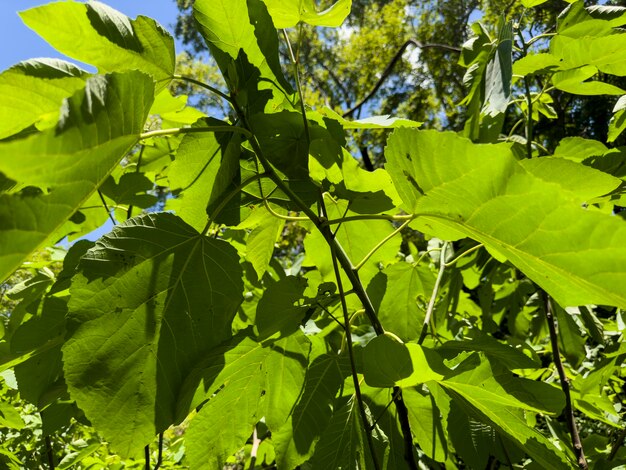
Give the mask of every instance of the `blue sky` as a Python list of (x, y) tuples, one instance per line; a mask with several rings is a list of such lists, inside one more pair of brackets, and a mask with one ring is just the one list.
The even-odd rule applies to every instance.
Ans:
[[(52, 48), (35, 33), (23, 24), (17, 12), (51, 2), (46, 0), (0, 0), (0, 45), (0, 70), (4, 70), (19, 61), (37, 57), (58, 57), (67, 59)], [(171, 32), (176, 20), (177, 10), (175, 0), (104, 0), (105, 3), (132, 18), (141, 15), (149, 16), (155, 19)], [(181, 45), (177, 42), (177, 52), (182, 51)]]

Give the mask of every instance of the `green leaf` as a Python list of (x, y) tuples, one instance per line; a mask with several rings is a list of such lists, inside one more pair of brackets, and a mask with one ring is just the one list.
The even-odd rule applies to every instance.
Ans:
[(64, 61), (55, 59), (34, 59), (21, 62), (0, 74), (0, 93), (3, 97), (0, 107), (0, 140), (10, 136), (34, 124), (40, 127), (50, 124), (54, 125), (58, 119), (62, 101), (84, 87), (88, 74), (74, 65)]
[(0, 143), (0, 173), (14, 182), (13, 188), (0, 192), (0, 279), (4, 279), (32, 252), (42, 245), (55, 232), (60, 238), (66, 234), (56, 232), (83, 204), (104, 180), (130, 148), (137, 142), (153, 98), (153, 82), (151, 78), (137, 71), (89, 78), (84, 89), (65, 101), (58, 127), (21, 139)]
[(14, 407), (13, 404), (5, 402), (0, 402), (0, 428), (7, 428), (19, 430), (24, 428), (25, 424), (20, 414), (19, 410)]
[[(240, 173), (239, 160), (241, 153), (241, 138), (240, 134), (200, 132), (188, 134), (184, 137), (177, 150), (175, 159), (168, 172), (171, 189), (180, 189), (178, 200), (170, 202), (168, 206), (174, 209), (183, 220), (199, 231), (206, 226), (209, 214), (216, 222), (237, 225), (240, 220), (239, 203), (242, 196), (238, 194), (222, 207), (221, 200), (240, 184)], [(204, 127), (212, 125), (226, 125), (226, 123), (208, 117), (197, 122), (191, 127)], [(215, 212), (220, 207), (220, 213)]]
[(624, 94), (624, 90), (616, 86), (610, 84), (597, 81), (585, 81), (598, 73), (598, 68), (592, 65), (587, 65), (577, 68), (563, 71), (555, 73), (552, 77), (552, 84), (558, 89), (573, 94), (594, 96), (595, 95), (620, 95)]
[(563, 158), (577, 162), (581, 162), (592, 156), (602, 156), (609, 150), (603, 143), (595, 140), (587, 139), (580, 137), (566, 137), (560, 141), (554, 152), (554, 157)]
[(447, 370), (437, 355), (419, 345), (412, 343), (401, 343), (387, 335), (382, 335), (371, 340), (363, 350), (363, 372), (366, 384), (373, 387), (390, 387), (395, 386), (410, 387), (433, 380), (439, 380), (443, 378), (442, 372)]
[(482, 243), (499, 259), (507, 259), (557, 299), (561, 305), (570, 306), (589, 304), (626, 306), (626, 226), (622, 220), (603, 214), (585, 210), (559, 185), (546, 182), (530, 174), (518, 163), (507, 145), (477, 145), (454, 134), (399, 129), (391, 136), (386, 150), (387, 168), (409, 212), (422, 214), (413, 225), (432, 234), (468, 236)]
[(156, 204), (158, 200), (156, 196), (146, 193), (154, 188), (154, 184), (144, 173), (134, 171), (122, 174), (117, 181), (111, 176), (104, 182), (100, 189), (102, 194), (110, 198), (118, 204), (127, 205), (133, 205), (142, 208), (147, 208)]
[(512, 54), (513, 28), (511, 22), (503, 23), (499, 31), (495, 50), (492, 57), (487, 64), (484, 79), (485, 94), (483, 108), (481, 112), (493, 117), (497, 116), (505, 112), (509, 104), (511, 93), (512, 65)]
[(175, 62), (174, 39), (164, 28), (151, 18), (140, 16), (132, 20), (105, 4), (91, 0), (88, 4), (76, 2), (56, 2), (30, 9), (20, 13), (22, 20), (49, 43), (53, 47), (72, 58), (96, 66), (100, 73), (117, 72), (136, 69), (152, 76), (157, 83), (157, 88), (164, 88), (174, 72)]
[(175, 409), (183, 380), (202, 356), (231, 335), (231, 324), (242, 297), (243, 284), (239, 258), (235, 250), (224, 242), (202, 236), (178, 218), (168, 213), (141, 216), (130, 220), (99, 241), (80, 261), (79, 270), (72, 283), (68, 317), (73, 333), (63, 348), (66, 379), (71, 395), (90, 420), (122, 455), (135, 455), (159, 433), (176, 422)]
[(338, 27), (342, 24), (349, 14), (351, 9), (352, 0), (338, 0), (324, 11), (318, 11), (315, 0), (263, 0), (267, 7), (276, 28), (291, 28), (302, 22), (313, 26)]
[(513, 67), (512, 71), (514, 75), (518, 75), (524, 76), (532, 74), (545, 72), (558, 67), (559, 66), (559, 62), (558, 58), (551, 54), (547, 53), (538, 53), (536, 54), (530, 54), (525, 56), (513, 63)]
[[(379, 319), (386, 331), (390, 331), (406, 342), (419, 337), (422, 329), (426, 305), (433, 290), (435, 280), (434, 275), (427, 267), (400, 262), (389, 266), (374, 278), (367, 289), (384, 289), (384, 294), (377, 310)], [(381, 287), (374, 285), (378, 277)]]
[(580, 67), (586, 70), (588, 66), (595, 66), (600, 72), (620, 76), (626, 75), (626, 61), (623, 52), (626, 45), (626, 34), (613, 34), (608, 36), (571, 38), (558, 34), (552, 40), (550, 44), (550, 52), (561, 60), (560, 70), (576, 69)]
[(292, 276), (288, 276), (268, 286), (257, 306), (256, 321), (259, 337), (265, 339), (273, 335), (277, 332), (281, 332), (281, 338), (293, 334), (298, 328), (302, 321), (308, 308), (297, 304), (298, 300), (302, 299), (307, 285), (306, 279)]
[(241, 341), (238, 345), (233, 341), (228, 347), (228, 353), (236, 358), (236, 368), (232, 364), (223, 364), (227, 356), (211, 355), (215, 362), (205, 370), (204, 386), (216, 391), (216, 395), (209, 398), (208, 403), (204, 404), (199, 412), (193, 419), (186, 434), (186, 445), (189, 462), (192, 468), (212, 470), (223, 467), (228, 457), (244, 445), (245, 441), (252, 433), (254, 425), (262, 418), (265, 398), (263, 365), (270, 348), (265, 349), (247, 338), (237, 339)]
[[(393, 232), (393, 226), (386, 220), (358, 220), (341, 224), (337, 230), (336, 237), (353, 264), (357, 264), (375, 247), (378, 242)], [(325, 281), (334, 281), (335, 277), (331, 257), (326, 240), (319, 231), (314, 231), (306, 236), (304, 242), (306, 257), (304, 262), (305, 266), (316, 266)], [(401, 238), (397, 236), (385, 244), (371, 256), (359, 271), (360, 278), (366, 286), (378, 271), (380, 264), (385, 265), (395, 260), (400, 247)], [(348, 202), (328, 198), (326, 204), (329, 219), (341, 218), (345, 216), (355, 215), (348, 210)]]
[(573, 161), (563, 158), (544, 157), (521, 160), (520, 164), (533, 175), (545, 181), (555, 183), (561, 186), (564, 191), (571, 192), (578, 202), (588, 202), (595, 198), (608, 194), (620, 186), (621, 180), (606, 173)]
[(507, 369), (536, 368), (540, 365), (519, 350), (507, 345), (503, 344), (487, 335), (481, 335), (478, 339), (474, 339), (470, 341), (447, 341), (436, 351), (443, 355), (448, 351), (455, 354), (461, 351), (482, 351), (487, 357), (500, 361)]
[[(316, 448), (310, 463), (313, 470), (344, 469), (364, 470), (375, 468), (371, 458), (370, 450), (368, 446), (365, 427), (370, 425), (362, 422), (357, 398), (353, 394), (350, 398), (341, 400), (334, 411), (333, 415)], [(383, 457), (380, 448), (376, 458), (380, 461)], [(372, 433), (375, 437), (378, 433)]]
[[(455, 402), (463, 408), (469, 416), (494, 427), (499, 432), (511, 439), (537, 463), (543, 468), (566, 469), (570, 467), (567, 457), (535, 428), (528, 426), (521, 410), (540, 411), (535, 405), (520, 400), (510, 393), (516, 390), (515, 382), (509, 384), (505, 390), (496, 378), (499, 374), (501, 381), (506, 375), (494, 373), (486, 360), (477, 361), (477, 356), (472, 356), (465, 362), (469, 361), (465, 366), (459, 365), (460, 373), (438, 383), (448, 392)], [(533, 394), (529, 394), (527, 398), (536, 399), (540, 394), (540, 390), (535, 390)], [(536, 382), (532, 382), (548, 388), (544, 390), (551, 394), (558, 393), (558, 390), (550, 391), (549, 386)]]
[(448, 454), (448, 450), (447, 439), (442, 424), (440, 416), (440, 412), (436, 405), (432, 396), (424, 395), (413, 389), (408, 388), (403, 390), (402, 396), (407, 407), (409, 421), (414, 440), (428, 457), (438, 462), (445, 462)]
[(226, 78), (234, 83), (243, 77), (233, 77), (233, 62), (240, 58), (240, 50), (244, 53), (250, 64), (258, 69), (262, 77), (268, 79), (289, 93), (291, 88), (284, 78), (281, 68), (278, 55), (278, 40), (275, 28), (264, 4), (259, 0), (196, 0), (194, 4), (194, 16), (199, 26), (200, 32), (205, 39), (210, 50)]
[(247, 243), (246, 258), (252, 265), (256, 272), (259, 279), (261, 279), (271, 261), (276, 243), (282, 233), (285, 221), (276, 217), (266, 215), (259, 224), (254, 227), (248, 236)]
[(546, 2), (548, 0), (522, 0), (522, 5), (527, 8), (531, 8), (542, 4)]
[(391, 117), (390, 115), (372, 116), (357, 120), (350, 120), (346, 119), (330, 108), (326, 107), (322, 107), (315, 111), (307, 113), (308, 119), (316, 119), (318, 114), (320, 119), (331, 119), (337, 122), (345, 129), (388, 129), (404, 127), (420, 127), (422, 123), (406, 119)]
[(623, 132), (626, 128), (626, 110), (620, 109), (613, 115), (609, 123), (608, 135), (607, 142), (614, 142)]
[(289, 336), (273, 343), (264, 365), (266, 385), (265, 414), (265, 422), (272, 432), (279, 430), (288, 420), (303, 390), (311, 345), (307, 337), (306, 338), (302, 332), (298, 331)]
[(301, 395), (288, 420), (272, 437), (276, 453), (276, 464), (278, 468), (292, 469), (308, 460), (311, 456), (317, 442), (323, 434), (331, 418), (332, 412), (330, 406), (334, 401), (336, 395), (347, 374), (341, 364), (339, 358), (330, 354), (324, 354), (317, 357), (308, 367)]
[(556, 319), (558, 323), (558, 336), (560, 349), (563, 354), (572, 367), (577, 368), (586, 357), (587, 353), (585, 347), (586, 340), (583, 336), (581, 330), (574, 319), (572, 315), (557, 305), (555, 307)]

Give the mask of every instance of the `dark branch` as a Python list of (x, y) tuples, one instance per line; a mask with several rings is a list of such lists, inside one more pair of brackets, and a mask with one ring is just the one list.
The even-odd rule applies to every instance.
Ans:
[(575, 420), (571, 397), (569, 380), (566, 375), (560, 356), (556, 326), (557, 323), (553, 313), (552, 304), (550, 297), (544, 290), (542, 292), (544, 303), (546, 318), (548, 325), (554, 363), (558, 373), (562, 389), (565, 396), (565, 404), (564, 413), (568, 429), (571, 436), (573, 450), (576, 457), (579, 468), (583, 470), (588, 470), (588, 463), (587, 463)]
[(436, 43), (423, 43), (415, 39), (409, 39), (401, 46), (386, 67), (378, 81), (366, 96), (354, 106), (344, 113), (343, 112), (343, 117), (348, 117), (363, 106), (366, 102), (372, 98), (384, 83), (390, 75), (395, 65), (400, 59), (405, 51), (410, 45), (422, 49), (427, 49), (431, 48), (444, 49), (453, 52), (460, 52), (461, 48), (459, 47)]

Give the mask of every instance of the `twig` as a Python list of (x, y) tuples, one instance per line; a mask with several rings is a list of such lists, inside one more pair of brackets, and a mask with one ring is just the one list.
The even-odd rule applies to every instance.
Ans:
[(331, 254), (333, 263), (333, 267), (335, 275), (343, 313), (345, 326), (345, 335), (350, 363), (353, 382), (355, 389), (355, 394), (360, 412), (362, 421), (365, 428), (366, 436), (370, 453), (373, 461), (375, 470), (379, 470), (380, 468), (376, 455), (372, 434), (372, 429), (369, 424), (361, 392), (358, 378), (351, 334), (349, 314), (342, 282), (336, 255), (333, 247), (331, 245)]
[(157, 462), (153, 470), (157, 470), (161, 467), (162, 463), (163, 443), (163, 435), (162, 431), (159, 435), (158, 449), (158, 453)]
[(447, 263), (445, 263), (445, 267), (449, 267), (451, 266), (467, 255), (485, 246), (481, 243), (470, 248), (462, 253), (454, 259), (451, 261)]
[[(383, 335), (384, 331), (372, 302), (351, 261), (340, 243), (333, 235), (325, 219), (321, 219), (281, 178), (271, 164), (264, 155), (259, 143), (254, 135), (248, 131), (250, 135), (249, 142), (253, 150), (268, 176), (311, 221), (322, 234), (352, 285), (354, 291), (359, 299), (372, 326), (377, 335)], [(412, 436), (408, 417), (408, 412), (399, 388), (394, 399), (401, 426), (405, 448), (405, 457), (409, 470), (419, 470), (413, 452)], [(233, 105), (237, 114), (247, 128), (246, 116), (236, 102)]]
[(196, 85), (206, 89), (219, 96), (229, 102), (231, 102), (231, 98), (225, 93), (203, 82), (190, 77), (179, 75), (173, 75), (171, 79), (175, 79), (188, 82)]
[(117, 223), (112, 214), (100, 189), (97, 190), (98, 194), (109, 217), (112, 222), (114, 226), (118, 224)]
[(146, 445), (144, 449), (144, 450), (145, 470), (151, 470), (150, 461), (150, 446), (148, 445)]
[(144, 132), (138, 136), (142, 140), (153, 137), (157, 137), (182, 134), (191, 133), (214, 132), (237, 132), (242, 134), (249, 138), (252, 136), (252, 133), (246, 129), (236, 126), (225, 125), (223, 126), (187, 127), (181, 128), (175, 128), (161, 129)]
[(249, 470), (254, 470), (255, 468), (257, 456), (258, 449), (261, 442), (262, 441), (258, 438), (256, 425), (253, 430), (252, 441), (252, 446), (250, 456), (250, 463)]
[(343, 117), (348, 117), (358, 110), (368, 101), (372, 98), (390, 75), (395, 65), (399, 60), (406, 49), (411, 45), (420, 49), (435, 48), (443, 49), (455, 52), (460, 52), (461, 48), (444, 44), (432, 43), (423, 43), (415, 39), (411, 38), (402, 45), (390, 61), (374, 86), (366, 96), (350, 109), (343, 113)]
[(612, 461), (615, 457), (618, 451), (623, 444), (626, 437), (626, 427), (624, 427), (620, 432), (617, 437), (617, 439), (613, 442), (608, 460), (608, 461)]
[(51, 439), (49, 435), (46, 435), (45, 438), (46, 453), (49, 467), (50, 470), (54, 470), (55, 468), (55, 462), (53, 449)]
[(432, 293), (427, 308), (420, 336), (418, 340), (418, 344), (422, 344), (427, 334), (428, 327), (434, 308), (435, 303), (446, 266), (445, 259), (449, 242), (445, 242), (441, 248), (440, 257), (440, 264), (438, 273)]
[(569, 380), (566, 375), (562, 361), (561, 361), (556, 327), (557, 323), (554, 317), (550, 296), (546, 292), (541, 290), (544, 300), (544, 307), (546, 318), (548, 325), (554, 363), (558, 373), (565, 399), (565, 404), (564, 413), (568, 429), (571, 436), (573, 450), (577, 460), (578, 465), (581, 470), (586, 470), (589, 468), (587, 463), (575, 420), (570, 391), (570, 385)]
[[(137, 163), (135, 171), (135, 172), (139, 174), (142, 161), (145, 145), (141, 145), (141, 148), (139, 152)], [(128, 219), (132, 218), (133, 204), (128, 205), (127, 215), (127, 219)]]
[(412, 220), (407, 220), (401, 225), (397, 228), (391, 233), (383, 239), (367, 253), (364, 257), (354, 268), (357, 271), (368, 261), (371, 256), (387, 242), (390, 240), (403, 230)]

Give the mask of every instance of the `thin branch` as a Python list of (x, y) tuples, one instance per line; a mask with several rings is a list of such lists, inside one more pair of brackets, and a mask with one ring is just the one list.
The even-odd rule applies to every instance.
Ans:
[(159, 435), (158, 448), (158, 453), (157, 462), (154, 468), (154, 470), (158, 470), (161, 466), (162, 465), (163, 443), (163, 435), (162, 431)]
[(98, 188), (98, 194), (107, 213), (114, 226), (118, 224), (117, 223), (112, 214), (101, 191)]
[(445, 263), (445, 267), (449, 267), (451, 266), (467, 255), (485, 246), (481, 243), (472, 247), (461, 254), (451, 261), (447, 263)]
[(301, 112), (302, 112), (304, 128), (308, 146), (310, 142), (310, 136), (308, 123), (305, 106), (304, 98), (299, 75), (298, 65), (298, 61), (293, 51), (286, 29), (282, 29), (283, 36), (287, 44), (291, 59), (294, 69), (294, 75), (296, 86), (300, 101)]
[(255, 468), (257, 456), (258, 449), (260, 445), (261, 441), (258, 437), (256, 425), (253, 429), (252, 442), (252, 446), (250, 454), (250, 463), (249, 470), (254, 470)]
[(377, 458), (373, 441), (372, 430), (369, 424), (365, 407), (361, 393), (357, 370), (356, 361), (354, 355), (350, 324), (350, 319), (342, 281), (336, 254), (334, 249), (331, 245), (331, 253), (334, 272), (336, 279), (337, 286), (344, 318), (345, 328), (345, 335), (353, 382), (355, 389), (355, 394), (357, 401), (366, 435), (368, 445), (374, 466), (375, 470), (379, 470), (380, 468)]
[(276, 218), (284, 220), (293, 222), (300, 221), (307, 221), (310, 219), (307, 217), (293, 216), (289, 216), (283, 215), (274, 211), (270, 206), (268, 201), (267, 198), (263, 198), (263, 202), (266, 209), (267, 209), (270, 214)]
[(401, 225), (391, 233), (374, 246), (364, 257), (354, 268), (357, 271), (368, 261), (371, 256), (387, 242), (390, 240), (403, 230), (412, 220), (407, 220)]
[(390, 61), (374, 86), (366, 96), (350, 109), (343, 113), (343, 117), (348, 117), (358, 110), (368, 101), (374, 96), (390, 75), (394, 67), (401, 57), (404, 52), (410, 45), (422, 49), (434, 48), (443, 49), (453, 52), (460, 52), (461, 48), (456, 46), (452, 46), (444, 44), (432, 43), (423, 43), (415, 39), (411, 38), (402, 45)]
[[(136, 167), (135, 172), (138, 173), (140, 172), (141, 162), (142, 164), (143, 155), (145, 147), (145, 145), (141, 145), (141, 147), (139, 153)], [(133, 206), (131, 203), (128, 207), (127, 214), (127, 219), (128, 219), (132, 218)]]
[(546, 318), (548, 325), (553, 358), (554, 363), (558, 373), (565, 399), (564, 415), (571, 438), (574, 453), (576, 457), (578, 465), (581, 470), (586, 470), (589, 468), (587, 463), (575, 420), (574, 411), (572, 404), (569, 379), (567, 378), (563, 364), (561, 360), (558, 341), (557, 330), (557, 323), (553, 313), (552, 303), (550, 297), (546, 292), (542, 290)]
[(48, 464), (50, 470), (54, 470), (55, 468), (55, 464), (54, 453), (50, 436), (46, 434), (45, 439), (46, 453)]
[(618, 451), (623, 445), (626, 438), (626, 427), (624, 427), (620, 432), (617, 437), (617, 439), (613, 442), (608, 460), (608, 461), (612, 461), (615, 457)]
[(386, 412), (393, 402), (394, 392), (392, 392), (392, 398), (379, 414), (377, 418), (372, 423), (371, 427), (372, 431), (376, 426), (381, 418), (383, 417), (385, 412)]
[(438, 273), (432, 293), (427, 308), (420, 336), (418, 340), (418, 344), (422, 344), (427, 334), (428, 326), (434, 310), (434, 307), (446, 266), (445, 259), (449, 242), (445, 242), (441, 248), (440, 257), (440, 264)]
[[(377, 335), (384, 335), (384, 330), (376, 314), (376, 310), (350, 259), (339, 242), (333, 235), (328, 225), (323, 222), (327, 219), (322, 219), (284, 182), (264, 155), (259, 143), (254, 135), (250, 133), (251, 137), (249, 141), (253, 151), (257, 156), (269, 178), (289, 197), (291, 201), (299, 207), (301, 212), (305, 214), (322, 234), (352, 285), (354, 291), (359, 299), (372, 326)], [(413, 450), (412, 434), (408, 418), (408, 411), (402, 397), (401, 391), (399, 388), (394, 400), (401, 426), (405, 448), (405, 459), (410, 470), (418, 470)], [(238, 105), (234, 103), (236, 112), (247, 128), (246, 116)]]
[(172, 79), (184, 81), (194, 84), (207, 90), (219, 96), (229, 102), (233, 100), (225, 93), (201, 81), (195, 79), (191, 77), (179, 75), (172, 75)]
[(146, 445), (144, 449), (144, 450), (145, 470), (151, 470), (150, 459), (150, 446), (148, 445)]
[(252, 133), (246, 129), (236, 126), (227, 126), (214, 126), (196, 127), (174, 128), (154, 130), (145, 132), (139, 135), (139, 139), (143, 140), (154, 137), (159, 137), (163, 136), (184, 134), (189, 133), (216, 132), (235, 132), (240, 133), (249, 138), (252, 136)]
[(362, 220), (377, 220), (402, 221), (411, 221), (417, 217), (415, 214), (403, 215), (375, 214), (362, 214), (364, 215), (359, 215), (343, 217), (335, 219), (331, 219), (323, 221), (323, 225), (329, 225), (340, 224), (346, 222)]

